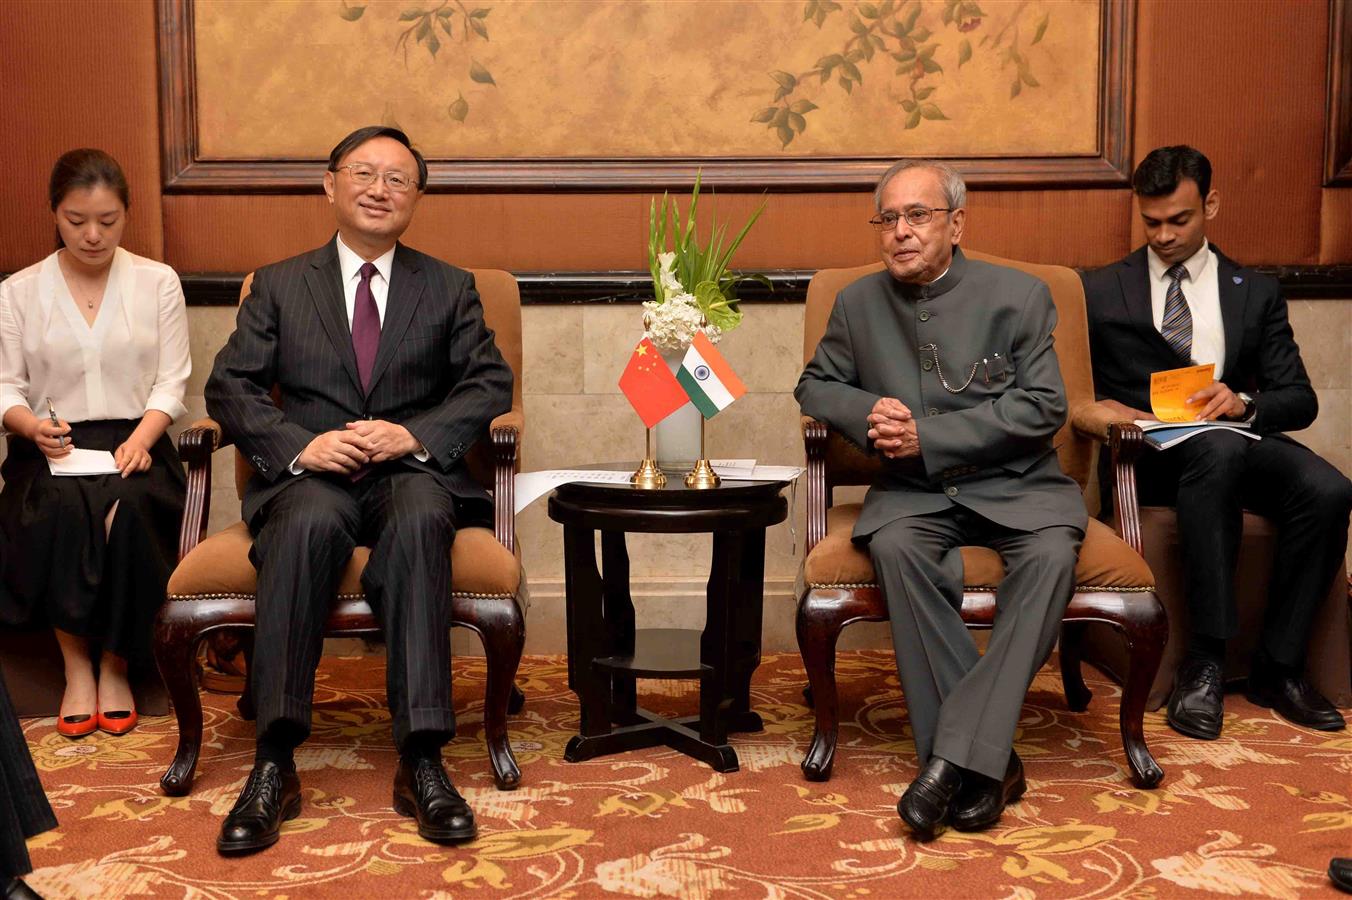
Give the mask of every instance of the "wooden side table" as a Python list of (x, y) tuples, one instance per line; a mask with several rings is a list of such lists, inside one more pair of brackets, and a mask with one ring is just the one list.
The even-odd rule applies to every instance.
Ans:
[[(721, 773), (738, 770), (738, 758), (726, 739), (730, 732), (759, 731), (764, 725), (750, 706), (750, 680), (760, 661), (764, 564), (765, 529), (786, 519), (787, 503), (781, 492), (788, 482), (725, 482), (717, 488), (693, 491), (675, 476), (660, 490), (638, 490), (627, 485), (574, 483), (557, 487), (547, 504), (550, 517), (564, 525), (565, 575), (569, 685), (580, 700), (580, 733), (567, 744), (565, 759), (575, 762), (610, 753), (664, 744), (705, 762)], [(707, 591), (705, 629), (636, 629), (629, 579), (626, 533), (701, 533), (713, 533), (712, 565)], [(668, 720), (637, 705), (635, 678), (700, 680), (700, 715)], [(601, 564), (598, 568), (595, 532), (601, 532)], [(633, 468), (633, 464), (613, 464), (607, 469)]]

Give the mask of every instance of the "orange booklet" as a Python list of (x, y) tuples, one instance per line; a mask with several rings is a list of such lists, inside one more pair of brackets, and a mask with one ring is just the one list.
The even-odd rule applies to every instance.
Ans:
[(1152, 373), (1150, 397), (1152, 413), (1163, 422), (1194, 422), (1205, 405), (1200, 402), (1188, 405), (1187, 398), (1211, 384), (1214, 379), (1214, 364), (1201, 365), (1162, 371)]

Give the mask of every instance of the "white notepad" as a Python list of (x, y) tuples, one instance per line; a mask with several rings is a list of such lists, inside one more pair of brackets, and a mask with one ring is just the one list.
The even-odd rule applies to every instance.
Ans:
[(60, 459), (48, 458), (49, 471), (55, 476), (85, 476), (111, 474), (116, 474), (120, 471), (111, 452), (85, 449), (73, 448), (68, 455)]

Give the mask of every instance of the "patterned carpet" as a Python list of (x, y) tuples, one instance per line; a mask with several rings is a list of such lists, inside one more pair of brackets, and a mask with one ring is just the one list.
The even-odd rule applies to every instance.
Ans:
[[(667, 897), (700, 898), (1084, 897), (1335, 896), (1324, 874), (1330, 856), (1352, 853), (1352, 736), (1302, 731), (1231, 695), (1223, 739), (1210, 743), (1182, 739), (1151, 713), (1146, 730), (1167, 778), (1157, 791), (1137, 791), (1127, 780), (1116, 730), (1117, 688), (1090, 670), (1095, 699), (1083, 715), (1067, 712), (1054, 668), (1045, 668), (1030, 693), (1016, 747), (1026, 762), (1029, 793), (986, 834), (947, 833), (927, 846), (906, 839), (894, 809), (897, 796), (916, 771), (909, 731), (890, 653), (841, 654), (842, 745), (830, 783), (808, 784), (797, 769), (812, 728), (799, 693), (805, 677), (795, 654), (768, 656), (755, 681), (754, 704), (768, 725), (762, 734), (735, 736), (742, 771), (723, 776), (671, 750), (653, 749), (569, 765), (562, 750), (576, 727), (577, 707), (561, 657), (528, 657), (520, 674), (528, 705), (509, 723), (525, 786), (510, 794), (494, 790), (481, 739), (482, 664), (474, 659), (456, 661), (454, 686), (461, 733), (446, 751), (449, 770), (479, 816), (480, 838), (458, 849), (429, 845), (389, 807), (394, 760), (383, 702), (383, 661), (377, 658), (325, 658), (318, 680), (315, 734), (298, 756), (306, 805), (275, 848), (253, 857), (225, 861), (214, 852), (215, 833), (250, 768), (253, 726), (236, 717), (231, 696), (206, 695), (206, 738), (194, 794), (187, 798), (164, 798), (156, 784), (177, 740), (172, 718), (148, 719), (130, 736), (71, 742), (56, 734), (53, 719), (27, 720), (25, 732), (62, 827), (31, 842), (34, 887), (49, 897), (387, 897)], [(681, 683), (642, 682), (643, 703), (660, 711), (694, 712), (696, 695)]]

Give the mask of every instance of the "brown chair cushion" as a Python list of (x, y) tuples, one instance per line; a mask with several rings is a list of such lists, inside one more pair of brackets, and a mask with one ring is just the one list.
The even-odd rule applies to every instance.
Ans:
[[(257, 574), (247, 555), (253, 541), (244, 522), (238, 522), (204, 540), (181, 561), (171, 576), (167, 594), (177, 599), (214, 594), (236, 594), (251, 595), (256, 592)], [(458, 530), (451, 549), (452, 589), (455, 593), (504, 595), (515, 596), (520, 585), (521, 571), (519, 562), (494, 536), (490, 529), (479, 527), (469, 527)], [(357, 547), (342, 574), (338, 593), (348, 595), (363, 594), (360, 578), (369, 554), (369, 548)]]
[[(810, 586), (853, 585), (875, 585), (875, 575), (868, 551), (851, 541), (851, 534), (860, 512), (862, 503), (836, 505), (827, 512), (827, 534), (808, 555), (804, 564), (803, 579)], [(1076, 583), (1079, 589), (1124, 591), (1153, 589), (1154, 578), (1148, 565), (1104, 523), (1091, 519), (1076, 567)], [(964, 564), (964, 586), (970, 589), (991, 589), (998, 585), (1004, 574), (1002, 560), (994, 550), (981, 547), (963, 547), (961, 551)]]

